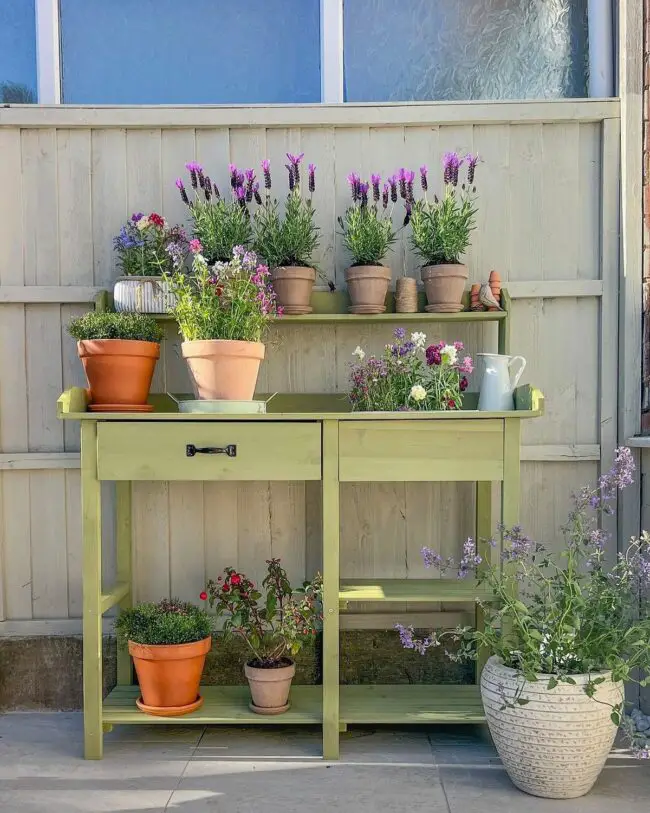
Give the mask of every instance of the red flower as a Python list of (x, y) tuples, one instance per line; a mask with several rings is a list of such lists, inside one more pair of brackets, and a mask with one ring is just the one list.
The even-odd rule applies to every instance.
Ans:
[(460, 379), (459, 386), (460, 391), (462, 392), (466, 390), (468, 386), (468, 379), (464, 376), (463, 375)]
[(234, 585), (235, 586), (240, 584), (241, 582), (241, 576), (236, 573), (232, 575), (230, 580), (233, 586)]
[(456, 404), (454, 400), (453, 399), (449, 399), (447, 403), (449, 409), (454, 409), (456, 408)]
[(220, 297), (223, 293), (223, 286), (219, 285), (215, 286), (214, 292), (217, 297)]
[(203, 601), (207, 600), (208, 596), (207, 592), (203, 591), (202, 591), (199, 596), (199, 598)]
[(222, 592), (227, 592), (229, 591), (229, 587), (228, 584), (224, 584), (222, 588)]
[(150, 222), (160, 228), (163, 228), (165, 224), (164, 218), (156, 213), (151, 213), (149, 217)]

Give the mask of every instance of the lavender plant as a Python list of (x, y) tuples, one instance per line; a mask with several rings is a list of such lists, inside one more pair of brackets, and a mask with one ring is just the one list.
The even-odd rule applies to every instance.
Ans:
[(188, 253), (188, 243), (184, 229), (179, 226), (169, 227), (165, 219), (155, 212), (145, 215), (141, 213), (134, 213), (126, 224), (121, 227), (120, 232), (113, 241), (118, 258), (117, 264), (124, 276), (159, 276), (181, 268)]
[(447, 410), (461, 408), (463, 393), (468, 387), (468, 376), (473, 370), (472, 358), (467, 355), (462, 358), (460, 354), (464, 349), (463, 343), (458, 341), (449, 346), (443, 342), (427, 347), (425, 333), (415, 332), (407, 340), (405, 328), (397, 327), (394, 332), (394, 342), (387, 345), (381, 357), (371, 356), (367, 358), (362, 348), (357, 347), (354, 353), (358, 360), (351, 364), (349, 397), (354, 410), (368, 411)]
[(176, 180), (176, 186), (184, 203), (188, 206), (193, 225), (192, 230), (194, 238), (199, 240), (203, 248), (203, 255), (209, 264), (216, 262), (229, 262), (235, 246), (249, 247), (252, 237), (251, 216), (249, 206), (253, 200), (262, 203), (259, 188), (253, 170), (249, 169), (242, 172), (233, 164), (229, 164), (230, 188), (231, 200), (225, 200), (217, 186), (197, 162), (189, 162), (185, 165), (190, 175), (190, 181), (194, 199), (190, 198), (181, 177)]
[[(422, 259), (424, 265), (445, 264), (457, 264), (469, 246), (471, 233), (476, 227), (475, 218), (477, 210), (474, 195), (476, 191), (474, 184), (476, 166), (480, 156), (469, 154), (462, 159), (456, 152), (445, 153), (443, 161), (443, 182), (444, 190), (440, 199), (435, 193), (430, 201), (428, 197), (428, 169), (426, 165), (420, 168), (420, 179), (424, 197), (416, 201), (413, 192), (414, 173), (402, 169), (399, 176), (400, 192), (406, 207), (405, 224), (411, 223), (411, 240), (414, 250)], [(459, 170), (465, 162), (467, 166), (466, 181), (459, 186)]]
[[(346, 211), (344, 217), (339, 217), (338, 222), (342, 230), (343, 244), (351, 255), (353, 265), (380, 265), (395, 241), (396, 235), (392, 221), (393, 201), (389, 204), (391, 200), (391, 189), (396, 189), (396, 180), (393, 175), (380, 191), (381, 179), (380, 174), (372, 174), (370, 183), (362, 181), (358, 173), (351, 173), (347, 178), (351, 193), (352, 203)], [(372, 203), (369, 202), (372, 194)]]
[[(403, 646), (424, 655), (430, 648), (439, 646), (449, 639), (460, 645), (455, 653), (446, 652), (451, 659), (475, 659), (478, 649), (496, 657), (522, 677), (521, 690), (509, 705), (527, 705), (526, 682), (548, 677), (548, 690), (562, 683), (574, 684), (573, 675), (592, 675), (584, 689), (591, 698), (605, 678), (600, 672), (611, 671), (612, 680), (650, 684), (650, 536), (646, 531), (638, 538), (632, 538), (611, 569), (605, 563), (607, 535), (598, 522), (604, 514), (612, 514), (617, 491), (633, 483), (634, 464), (629, 448), (617, 448), (613, 467), (593, 486), (585, 486), (575, 495), (568, 519), (562, 529), (565, 545), (558, 555), (526, 535), (521, 527), (501, 528), (504, 544), (500, 563), (485, 562), (471, 537), (463, 545), (463, 555), (458, 563), (425, 546), (422, 551), (425, 566), (463, 578), (470, 574), (489, 587), (496, 602), (478, 601), (484, 613), (485, 627), (481, 630), (465, 627), (439, 633), (435, 631), (423, 638), (410, 627), (396, 624)], [(612, 720), (629, 735), (638, 757), (650, 758), (650, 744), (636, 733), (621, 704), (612, 708)]]

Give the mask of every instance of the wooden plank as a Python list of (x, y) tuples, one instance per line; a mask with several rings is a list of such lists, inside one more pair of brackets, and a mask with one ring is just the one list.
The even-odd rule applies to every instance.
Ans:
[(170, 585), (171, 595), (178, 597), (182, 600), (198, 603), (198, 597), (206, 582), (205, 566), (204, 513), (203, 483), (169, 482), (169, 527), (170, 549)]
[(602, 231), (602, 184), (603, 161), (602, 151), (604, 131), (603, 124), (593, 123), (580, 123), (578, 133), (578, 145), (577, 166), (580, 194), (578, 210), (578, 229), (574, 239), (577, 244), (578, 254), (577, 276), (581, 279), (601, 280), (601, 250), (600, 241), (594, 237)]
[(0, 287), (0, 303), (54, 303), (58, 304), (67, 303), (92, 303), (94, 299), (103, 289), (97, 287), (78, 285), (67, 285), (63, 286), (51, 285), (10, 285)]
[[(305, 151), (305, 160), (316, 164), (316, 190), (314, 194), (315, 214), (314, 220), (320, 231), (320, 243), (313, 258), (315, 267), (333, 281), (335, 277), (335, 237), (338, 226), (336, 219), (338, 214), (335, 202), (335, 186), (332, 180), (336, 177), (335, 128), (311, 128), (301, 131), (301, 151)], [(267, 141), (271, 140), (275, 131), (267, 131)], [(317, 278), (317, 284), (323, 284), (323, 279)]]
[(94, 259), (94, 284), (106, 287), (111, 286), (118, 274), (116, 267), (112, 240), (127, 217), (127, 173), (126, 132), (121, 129), (93, 129), (91, 133), (92, 147), (92, 232)]
[(81, 520), (82, 513), (81, 504), (81, 492), (80, 471), (65, 470), (65, 529), (67, 568), (67, 588), (68, 614), (72, 617), (81, 617), (83, 613), (83, 591), (82, 580), (83, 554)]
[(29, 396), (28, 409), (29, 451), (61, 451), (63, 447), (63, 424), (58, 420), (53, 406), (62, 390), (62, 360), (60, 307), (53, 305), (28, 305), (25, 313), (26, 353), (27, 391)]
[(121, 603), (125, 597), (127, 597), (131, 589), (129, 583), (119, 581), (106, 593), (102, 593), (101, 598), (100, 607), (103, 614), (112, 608), (117, 604)]
[(134, 541), (133, 602), (157, 601), (164, 597), (169, 597), (171, 580), (170, 567), (169, 512), (169, 484), (165, 482), (133, 482), (133, 537)]
[(350, 724), (391, 724), (395, 725), (441, 723), (479, 723), (485, 719), (478, 686), (464, 685), (411, 685), (355, 685), (341, 686), (341, 721)]
[[(24, 284), (23, 198), (22, 177), (21, 130), (0, 127), (0, 183), (3, 193), (0, 197), (0, 222), (10, 239), (0, 240), (0, 295), (5, 285), (14, 286)], [(30, 189), (27, 194), (34, 194)]]
[(33, 471), (28, 474), (31, 499), (30, 535), (31, 539), (31, 558), (33, 615), (40, 618), (64, 618), (68, 612), (68, 567), (66, 545), (66, 484), (64, 471)]
[(305, 518), (305, 482), (275, 481), (269, 483), (270, 531), (271, 550), (274, 557), (281, 559), (292, 584), (300, 584), (306, 579), (311, 579), (316, 573), (306, 571)]
[(24, 194), (23, 203), (23, 237), (25, 269), (24, 281), (29, 285), (60, 285), (59, 264), (58, 205), (57, 196), (57, 166), (56, 129), (49, 129), (26, 130), (22, 131), (22, 165)]
[[(153, 211), (160, 213), (162, 206), (161, 147), (161, 131), (157, 129), (144, 129), (142, 130), (128, 130), (126, 135), (127, 199), (129, 213), (142, 211), (147, 214)], [(169, 183), (173, 184), (173, 179), (169, 179)]]
[(92, 285), (93, 279), (92, 204), (91, 197), (91, 131), (75, 130), (57, 130), (56, 148), (58, 205), (58, 230), (60, 246), (60, 281), (62, 285)]
[(203, 515), (205, 548), (204, 554), (206, 578), (216, 580), (226, 566), (240, 567), (238, 556), (238, 497), (239, 483), (235, 482), (222, 481), (220, 482), (205, 482), (203, 485), (204, 501)]
[(520, 459), (523, 461), (555, 462), (570, 461), (596, 461), (600, 459), (601, 455), (601, 447), (597, 444), (568, 444), (564, 445), (558, 444), (542, 444), (533, 446), (521, 446)]
[(463, 611), (447, 611), (443, 612), (422, 610), (418, 611), (409, 610), (397, 611), (393, 608), (387, 612), (358, 612), (358, 605), (352, 605), (348, 612), (341, 612), (339, 618), (341, 630), (362, 630), (373, 629), (394, 630), (396, 623), (401, 623), (406, 626), (412, 625), (415, 629), (454, 629), (458, 626), (472, 625), (474, 621), (474, 613)]
[(544, 230), (539, 228), (539, 211), (543, 185), (542, 164), (542, 125), (538, 123), (522, 123), (510, 128), (509, 172), (508, 177), (511, 199), (510, 261), (508, 284), (509, 292), (515, 280), (519, 284), (539, 284), (543, 277), (541, 263), (544, 238)]
[(0, 454), (0, 470), (26, 470), (49, 469), (80, 469), (80, 453), (54, 452), (43, 453), (33, 452), (27, 453), (10, 453)]
[(340, 579), (339, 602), (343, 606), (349, 602), (364, 602), (368, 601), (385, 602), (403, 602), (407, 601), (430, 602), (472, 602), (478, 594), (483, 598), (489, 598), (491, 593), (486, 587), (481, 587), (473, 580), (443, 579), (372, 579)]
[[(126, 590), (119, 600), (120, 611), (132, 607), (133, 583), (133, 546), (132, 487), (130, 482), (115, 483), (115, 515), (116, 581), (126, 586)], [(120, 642), (117, 649), (117, 683), (121, 685), (130, 685), (133, 681), (133, 667), (128, 651)]]
[[(61, 350), (62, 382), (64, 391), (76, 386), (86, 388), (87, 382), (83, 367), (78, 355), (77, 342), (68, 334), (68, 326), (72, 319), (80, 316), (88, 309), (80, 305), (61, 305)], [(67, 422), (63, 424), (64, 436), (64, 447), (67, 452), (78, 452), (80, 448), (80, 432), (78, 423)]]
[[(487, 281), (491, 269), (499, 270), (503, 283), (510, 278), (510, 258), (509, 254), (512, 214), (512, 210), (518, 207), (518, 200), (512, 197), (509, 170), (510, 133), (515, 128), (507, 125), (482, 125), (473, 127), (473, 144), (471, 150), (485, 159), (477, 168), (476, 181), (478, 200), (477, 229), (472, 235), (472, 241), (473, 281)], [(490, 205), (490, 201), (499, 201), (498, 205)], [(466, 170), (462, 166), (461, 174)]]
[[(0, 622), (0, 638), (51, 636), (81, 636), (83, 631), (82, 618), (48, 619), (10, 619)], [(113, 623), (114, 619), (110, 617), (105, 617), (102, 626), (104, 636), (114, 634)]]
[(2, 384), (0, 388), (0, 447), (3, 452), (25, 452), (28, 448), (28, 411), (26, 357), (26, 339), (25, 308), (21, 305), (3, 306), (0, 310), (0, 380)]
[(266, 561), (273, 556), (271, 537), (271, 510), (269, 483), (265, 481), (252, 481), (238, 484), (236, 495), (237, 525), (237, 559), (239, 569), (259, 586), (267, 571)]
[(25, 472), (2, 473), (2, 521), (4, 544), (4, 584), (6, 617), (12, 619), (31, 619), (33, 615), (32, 600), (31, 537), (30, 508), (30, 489), (29, 474)]
[(193, 160), (196, 152), (195, 131), (191, 129), (163, 130), (161, 134), (161, 166), (160, 170), (162, 181), (162, 213), (169, 223), (184, 225), (188, 219), (188, 209), (181, 199), (178, 190), (175, 185), (175, 178), (186, 176), (185, 164)]
[[(554, 280), (524, 281), (509, 281), (507, 290), (512, 299), (552, 298), (580, 297), (599, 297), (603, 295), (603, 282), (599, 280), (580, 279), (572, 280)], [(563, 268), (558, 271), (558, 275), (569, 273)], [(597, 232), (593, 231), (591, 239), (597, 239)]]

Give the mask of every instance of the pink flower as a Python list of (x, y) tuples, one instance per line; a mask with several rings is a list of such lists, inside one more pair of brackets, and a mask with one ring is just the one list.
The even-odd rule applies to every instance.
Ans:
[(189, 244), (190, 251), (194, 254), (197, 254), (201, 252), (203, 248), (200, 240), (195, 238), (190, 241)]
[(459, 341), (454, 341), (453, 345), (457, 351), (461, 351), (465, 348), (463, 342)]
[(466, 374), (471, 374), (473, 371), (473, 362), (471, 356), (465, 356), (462, 361), (459, 367), (460, 372)]

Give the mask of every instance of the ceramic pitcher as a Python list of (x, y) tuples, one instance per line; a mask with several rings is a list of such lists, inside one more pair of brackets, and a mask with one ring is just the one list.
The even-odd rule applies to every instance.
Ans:
[[(509, 411), (514, 409), (513, 392), (519, 381), (526, 365), (526, 360), (521, 356), (513, 356), (484, 353), (479, 353), (478, 356), (483, 359), (484, 370), (481, 384), (478, 408), (485, 411)], [(512, 378), (511, 368), (518, 362), (520, 366)]]

